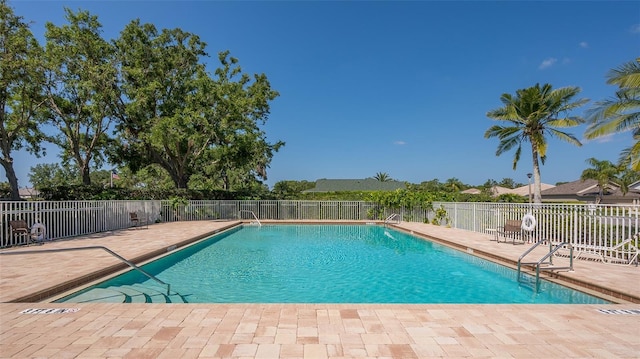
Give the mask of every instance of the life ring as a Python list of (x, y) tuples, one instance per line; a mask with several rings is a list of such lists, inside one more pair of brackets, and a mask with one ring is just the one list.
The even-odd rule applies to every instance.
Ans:
[(522, 222), (521, 227), (524, 230), (529, 231), (533, 231), (537, 224), (536, 218), (531, 214), (529, 213), (522, 218)]
[(31, 228), (31, 237), (37, 241), (43, 241), (46, 237), (46, 228), (43, 224), (39, 223), (35, 223)]

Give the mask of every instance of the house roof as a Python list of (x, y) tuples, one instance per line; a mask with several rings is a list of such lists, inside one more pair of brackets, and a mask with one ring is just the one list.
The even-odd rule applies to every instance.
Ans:
[(19, 193), (19, 196), (22, 198), (28, 198), (35, 197), (39, 195), (39, 191), (34, 188), (25, 187), (24, 188), (20, 188), (18, 189)]
[(328, 192), (351, 191), (390, 191), (407, 188), (404, 182), (396, 181), (395, 180), (383, 182), (384, 181), (379, 181), (373, 178), (367, 178), (365, 179), (320, 179), (316, 181), (316, 186), (312, 189), (303, 192), (303, 193), (314, 192)]
[(588, 179), (586, 180), (578, 180), (571, 182), (565, 183), (549, 189), (542, 191), (542, 196), (549, 195), (577, 195), (581, 196), (594, 194), (597, 195), (599, 191), (597, 181), (592, 179)]
[[(542, 196), (568, 196), (591, 197), (595, 197), (599, 195), (599, 191), (598, 182), (593, 179), (587, 179), (585, 180), (578, 180), (559, 185), (555, 187), (542, 191)], [(623, 197), (640, 197), (640, 193), (631, 186), (625, 196), (617, 185), (611, 182), (609, 191), (605, 192), (604, 196), (614, 198)]]
[[(527, 197), (529, 194), (529, 185), (524, 186), (513, 189), (508, 188), (500, 186), (495, 186), (491, 187), (491, 194), (496, 197), (503, 194), (514, 194), (523, 196)], [(461, 192), (461, 193), (470, 194), (479, 194), (483, 192), (476, 188), (470, 188)], [(555, 187), (554, 185), (542, 183), (541, 186), (542, 190)], [(531, 189), (533, 192), (533, 187)]]
[(493, 196), (499, 196), (503, 194), (511, 193), (512, 189), (496, 185), (491, 188), (491, 192)]
[[(491, 187), (490, 192), (492, 196), (496, 197), (502, 195), (502, 194), (513, 193), (513, 190), (509, 188), (504, 187), (495, 185)], [(468, 189), (463, 191), (460, 193), (469, 194), (480, 194), (483, 192), (479, 189), (475, 188), (470, 188)]]
[(463, 191), (461, 191), (461, 193), (466, 194), (480, 194), (481, 192), (482, 191), (476, 188), (470, 188)]
[[(509, 193), (520, 195), (526, 197), (528, 197), (529, 193), (529, 186), (528, 184), (523, 186), (512, 189)], [(556, 187), (556, 186), (550, 184), (542, 183), (540, 184), (541, 188), (541, 191)], [(531, 191), (533, 195), (534, 187), (533, 182), (531, 185)]]

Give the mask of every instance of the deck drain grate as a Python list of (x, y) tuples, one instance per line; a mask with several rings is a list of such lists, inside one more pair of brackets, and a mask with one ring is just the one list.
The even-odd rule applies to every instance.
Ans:
[(79, 311), (81, 309), (77, 308), (31, 308), (23, 310), (19, 313), (22, 314), (61, 314), (74, 313)]
[(640, 315), (640, 309), (598, 309), (599, 312), (605, 314), (617, 314), (615, 315), (623, 314)]

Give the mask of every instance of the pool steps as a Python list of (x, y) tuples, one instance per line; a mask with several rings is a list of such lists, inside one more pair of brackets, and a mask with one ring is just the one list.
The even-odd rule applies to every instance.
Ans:
[(104, 288), (94, 288), (87, 291), (63, 302), (90, 303), (187, 303), (182, 297), (176, 294), (168, 296), (162, 291), (138, 284), (133, 285), (115, 286)]
[[(132, 262), (126, 259), (120, 255), (108, 248), (104, 246), (86, 246), (84, 247), (58, 248), (27, 251), (18, 251), (0, 252), (0, 255), (10, 255), (33, 254), (38, 254), (51, 253), (72, 251), (91, 250), (100, 249), (105, 251), (112, 256), (119, 260), (123, 263), (127, 265), (160, 284), (166, 286), (166, 291), (168, 295), (171, 290), (170, 284), (166, 283), (145, 271)], [(168, 252), (172, 250), (170, 246), (167, 250)]]

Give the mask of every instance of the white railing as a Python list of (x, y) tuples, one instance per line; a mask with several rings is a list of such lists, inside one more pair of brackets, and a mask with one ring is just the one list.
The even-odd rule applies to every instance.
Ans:
[(534, 205), (502, 203), (451, 203), (443, 202), (437, 204), (438, 208), (441, 204), (447, 211), (452, 227), (482, 233), (490, 233), (490, 229), (500, 229), (507, 220), (520, 220), (529, 212), (536, 218), (537, 225), (530, 235), (532, 241), (545, 240), (555, 243), (568, 242), (573, 246), (577, 255), (592, 254), (598, 259), (626, 262), (637, 259), (640, 246), (639, 230), (640, 226), (640, 206), (636, 205), (554, 204), (538, 204)]
[(14, 202), (0, 202), (0, 247), (14, 246), (24, 244), (25, 236), (12, 236), (9, 221), (19, 219), (26, 220), (29, 227), (38, 222), (45, 226), (45, 239), (57, 239), (102, 232), (112, 230), (126, 228), (131, 226), (129, 212), (145, 213), (149, 215), (149, 221), (153, 222), (159, 218), (161, 201), (37, 201), (33, 202), (21, 201)]
[[(189, 201), (186, 206), (173, 207), (170, 201), (34, 201), (0, 202), (0, 248), (24, 244), (24, 236), (11, 236), (9, 220), (24, 219), (30, 225), (41, 223), (45, 225), (48, 239), (58, 239), (130, 227), (129, 211), (147, 215), (151, 223), (159, 221), (167, 222), (218, 219), (237, 219), (239, 211), (251, 211), (261, 220), (383, 220), (392, 214), (396, 214), (405, 222), (430, 222), (434, 216), (434, 211), (422, 209), (387, 208), (381, 209), (376, 203), (356, 201), (303, 201), (199, 200)], [(504, 203), (471, 203), (435, 202), (433, 208), (444, 208), (447, 212), (448, 222), (451, 227), (488, 234), (493, 233), (489, 230), (500, 228), (508, 219), (521, 220), (524, 215), (531, 212), (537, 220), (537, 226), (531, 234), (533, 240), (545, 239), (554, 242), (570, 242), (579, 254), (593, 254), (599, 257), (622, 261), (628, 261), (636, 255), (640, 246), (639, 230), (640, 218), (640, 205), (546, 204), (537, 205)]]

